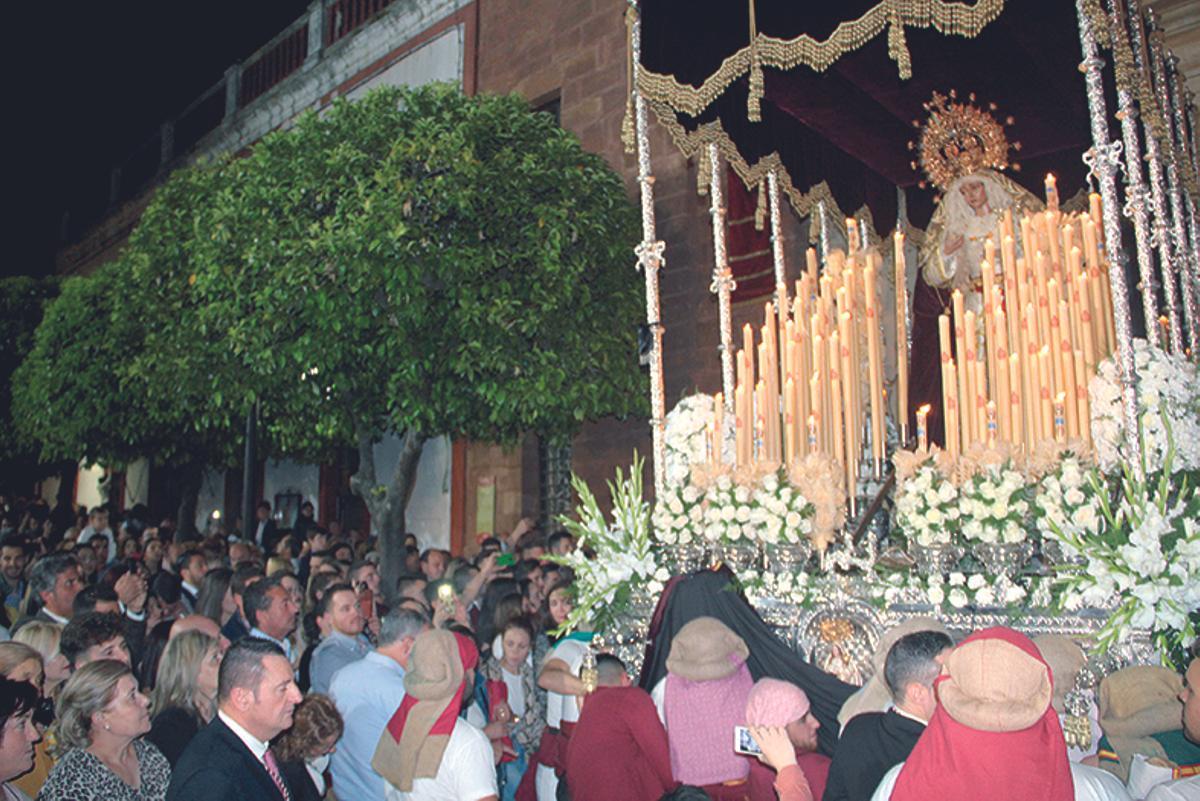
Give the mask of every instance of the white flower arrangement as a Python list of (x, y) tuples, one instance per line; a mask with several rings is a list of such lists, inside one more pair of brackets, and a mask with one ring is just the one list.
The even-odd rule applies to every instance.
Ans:
[(692, 465), (706, 460), (708, 452), (707, 438), (709, 427), (715, 418), (715, 405), (712, 397), (704, 394), (694, 394), (681, 399), (666, 416), (664, 436), (665, 463), (664, 468), (664, 482), (668, 487), (680, 485), (687, 480)]
[(927, 548), (952, 544), (959, 529), (959, 491), (947, 477), (942, 474), (932, 462), (927, 462), (918, 467), (910, 477), (898, 485), (895, 498), (896, 525), (911, 543)]
[(766, 544), (795, 544), (808, 541), (812, 529), (813, 505), (788, 481), (786, 471), (773, 473), (768, 473), (759, 480), (751, 497), (752, 505), (750, 516), (754, 537)]
[(1123, 463), (1138, 458), (1144, 459), (1146, 472), (1155, 473), (1163, 469), (1168, 449), (1173, 445), (1175, 449), (1173, 468), (1177, 471), (1200, 471), (1200, 376), (1195, 365), (1180, 356), (1169, 354), (1142, 339), (1134, 339), (1134, 361), (1137, 385), (1137, 408), (1143, 448), (1141, 454), (1127, 453), (1122, 405), (1122, 384), (1115, 354), (1102, 362), (1089, 385), (1092, 436), (1100, 466), (1107, 473), (1115, 473)]
[(1054, 472), (1045, 475), (1035, 488), (1034, 515), (1037, 529), (1044, 540), (1059, 541), (1067, 557), (1078, 557), (1078, 552), (1072, 544), (1076, 540), (1100, 537), (1106, 527), (1101, 497), (1108, 494), (1103, 477), (1091, 466), (1074, 454), (1066, 454)]
[(910, 571), (890, 571), (878, 570), (875, 582), (880, 590), (879, 595), (886, 604), (928, 604), (948, 612), (957, 611), (969, 606), (990, 609), (1018, 606), (1028, 598), (1043, 604), (1050, 603), (1049, 583), (1036, 576), (1023, 576), (1013, 579), (1003, 576), (991, 577), (978, 573), (952, 572), (946, 576), (937, 574), (926, 577)]
[[(657, 564), (652, 544), (649, 504), (644, 500), (642, 482), (643, 462), (636, 454), (627, 478), (618, 467), (615, 482), (608, 482), (613, 503), (612, 522), (606, 520), (587, 484), (577, 476), (572, 476), (572, 485), (581, 500), (574, 517), (561, 517), (560, 521), (579, 545), (571, 554), (545, 557), (574, 570), (576, 598), (573, 611), (558, 630), (561, 634), (585, 627), (598, 632), (605, 632), (621, 624), (621, 617), (635, 594), (643, 590), (656, 595), (670, 577), (668, 571)], [(588, 548), (595, 554), (590, 559), (585, 552)]]
[[(1170, 477), (1174, 471), (1173, 425), (1162, 412), (1167, 448), (1158, 475), (1137, 476), (1128, 464), (1123, 464), (1119, 490), (1112, 501), (1103, 489), (1103, 478), (1094, 472), (1089, 476), (1103, 515), (1103, 532), (1099, 534), (1072, 526), (1050, 528), (1054, 536), (1083, 558), (1083, 564), (1059, 566), (1064, 586), (1062, 604), (1069, 610), (1117, 605), (1096, 638), (1102, 649), (1124, 640), (1135, 629), (1150, 630), (1165, 659), (1174, 647), (1191, 642), (1197, 634), (1189, 613), (1200, 605), (1200, 498), (1191, 477)], [(1155, 444), (1142, 442), (1147, 460)]]
[(701, 503), (704, 499), (704, 493), (689, 482), (665, 486), (662, 497), (657, 500), (651, 520), (656, 538), (665, 545), (690, 545), (694, 540), (694, 533), (702, 529), (704, 521), (704, 509)]
[(1014, 544), (1027, 540), (1026, 524), (1029, 513), (1028, 493), (1024, 476), (1010, 465), (988, 466), (976, 473), (959, 491), (960, 530), (966, 539), (973, 542)]

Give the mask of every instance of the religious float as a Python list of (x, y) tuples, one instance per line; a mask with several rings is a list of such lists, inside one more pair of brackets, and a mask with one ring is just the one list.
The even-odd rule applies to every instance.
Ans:
[[(911, 615), (937, 615), (958, 634), (995, 624), (1076, 637), (1093, 657), (1081, 688), (1121, 663), (1181, 659), (1180, 648), (1195, 638), (1200, 591), (1200, 381), (1195, 364), (1200, 323), (1195, 110), (1153, 17), (1133, 0), (1078, 0), (1073, 4), (1018, 0), (871, 0), (823, 5), (757, 0), (745, 4), (642, 0), (627, 13), (631, 58), (626, 144), (637, 155), (644, 237), (637, 249), (653, 343), (650, 355), (653, 503), (642, 493), (640, 464), (612, 484), (613, 513), (606, 519), (586, 485), (576, 482), (582, 505), (570, 527), (598, 558), (566, 557), (578, 573), (579, 605), (568, 626), (590, 622), (605, 643), (636, 663), (654, 598), (671, 576), (721, 563), (731, 568), (759, 613), (814, 663), (850, 682), (864, 681), (881, 631)], [(710, 199), (721, 391), (684, 397), (667, 413), (658, 277), (669, 247), (657, 233), (647, 123), (651, 113), (697, 167), (699, 187)], [(770, 267), (740, 278), (730, 264), (726, 192), (756, 197)], [(768, 286), (766, 302), (733, 304), (741, 279)]]

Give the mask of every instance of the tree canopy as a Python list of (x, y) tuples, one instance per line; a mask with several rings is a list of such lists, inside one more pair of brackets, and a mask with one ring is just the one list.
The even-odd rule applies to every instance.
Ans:
[[(465, 96), (453, 86), (377, 90), (358, 102), (341, 101), (261, 140), (247, 156), (181, 170), (160, 187), (119, 260), (90, 277), (71, 279), (48, 313), (26, 366), (21, 423), (47, 454), (123, 461), (139, 456), (228, 462), (245, 413), (257, 403), (262, 441), (276, 454), (316, 460), (336, 447), (357, 446), (362, 460), (356, 487), (389, 540), (403, 533), (403, 513), (422, 441), (440, 435), (509, 443), (528, 431), (555, 438), (573, 434), (585, 420), (645, 411), (644, 377), (636, 366), (636, 325), (643, 311), (631, 249), (638, 238), (637, 216), (618, 175), (545, 114), (534, 113), (519, 96)], [(387, 434), (405, 438), (402, 460), (390, 487), (376, 483), (371, 444)]]

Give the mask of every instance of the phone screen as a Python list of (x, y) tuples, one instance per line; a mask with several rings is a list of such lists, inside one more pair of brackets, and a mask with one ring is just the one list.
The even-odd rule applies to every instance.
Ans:
[(761, 755), (761, 749), (750, 733), (747, 727), (743, 726), (734, 726), (734, 751), (738, 753), (750, 755)]
[(501, 553), (497, 556), (496, 565), (502, 567), (507, 567), (515, 565), (515, 554), (511, 553)]
[(373, 594), (371, 590), (364, 588), (359, 595), (359, 604), (361, 613), (364, 619), (368, 619), (372, 618), (374, 613)]

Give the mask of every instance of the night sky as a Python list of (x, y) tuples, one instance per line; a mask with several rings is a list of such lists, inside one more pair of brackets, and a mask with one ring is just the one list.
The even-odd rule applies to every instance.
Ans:
[(5, 3), (4, 75), (7, 79), (5, 124), (7, 211), (4, 215), (4, 252), (0, 275), (50, 273), (63, 212), (81, 196), (106, 191), (109, 169), (153, 135), (161, 122), (174, 115), (221, 78), (227, 66), (249, 55), (306, 10), (305, 0), (212, 0), (184, 3), (177, 0), (100, 2), (23, 2)]

